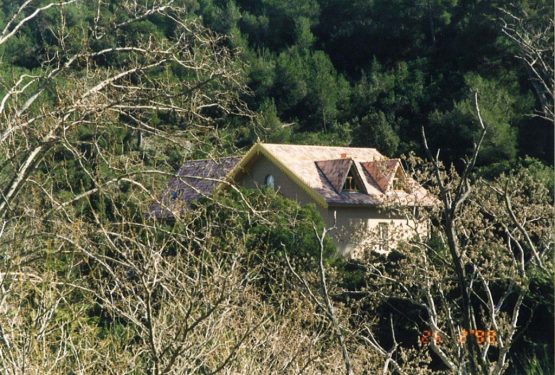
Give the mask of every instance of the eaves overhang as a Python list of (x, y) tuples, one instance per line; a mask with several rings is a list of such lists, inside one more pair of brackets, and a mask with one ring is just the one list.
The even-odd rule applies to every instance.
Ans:
[[(259, 142), (252, 146), (251, 148), (239, 162), (228, 174), (225, 179), (227, 183), (235, 183), (238, 176), (247, 171), (247, 166), (257, 157), (261, 155), (265, 156), (267, 158), (294, 182), (300, 187), (317, 203), (324, 208), (328, 208), (328, 203), (325, 198), (311, 187), (299, 176), (289, 168), (267, 149), (265, 148), (263, 143)], [(216, 192), (225, 187), (227, 184), (222, 183), (216, 188)]]

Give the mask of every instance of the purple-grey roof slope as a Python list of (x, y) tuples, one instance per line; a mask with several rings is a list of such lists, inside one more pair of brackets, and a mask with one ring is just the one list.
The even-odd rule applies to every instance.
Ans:
[(227, 157), (215, 159), (191, 160), (185, 162), (179, 170), (176, 176), (169, 182), (168, 186), (162, 194), (160, 201), (152, 205), (150, 211), (153, 216), (160, 218), (171, 217), (173, 209), (178, 205), (188, 204), (193, 201), (211, 194), (218, 185), (237, 164), (243, 157)]

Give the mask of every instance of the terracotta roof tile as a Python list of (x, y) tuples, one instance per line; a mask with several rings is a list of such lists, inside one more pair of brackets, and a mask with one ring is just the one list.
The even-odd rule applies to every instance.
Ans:
[(397, 171), (400, 166), (400, 161), (397, 159), (391, 159), (387, 160), (383, 160), (363, 162), (362, 161), (361, 165), (368, 173), (379, 187), (381, 191), (385, 193), (388, 189)]

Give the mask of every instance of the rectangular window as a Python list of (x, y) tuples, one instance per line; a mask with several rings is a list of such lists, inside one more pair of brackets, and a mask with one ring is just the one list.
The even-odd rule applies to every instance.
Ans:
[(388, 223), (379, 223), (378, 225), (379, 239), (379, 246), (380, 250), (386, 251), (389, 250), (389, 227)]

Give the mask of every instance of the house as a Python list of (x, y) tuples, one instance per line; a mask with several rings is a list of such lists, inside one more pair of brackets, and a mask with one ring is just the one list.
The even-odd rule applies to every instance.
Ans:
[(417, 233), (422, 234), (428, 233), (426, 223), (415, 223), (391, 208), (396, 207), (408, 207), (414, 209), (424, 206), (431, 206), (435, 200), (426, 190), (405, 174), (402, 164), (399, 159), (388, 159), (373, 148), (359, 148), (256, 143), (243, 157), (230, 157), (213, 160), (188, 160), (180, 169), (163, 194), (159, 204), (154, 206), (153, 213), (158, 217), (168, 216), (191, 201), (210, 194), (230, 183), (249, 188), (271, 187), (287, 197), (302, 204), (315, 203), (327, 227), (335, 227), (331, 232), (338, 250), (344, 255), (354, 257), (360, 256), (361, 252), (369, 249), (387, 251), (400, 239)]

